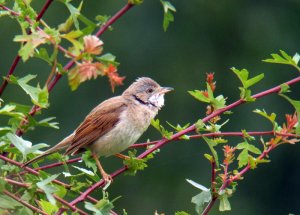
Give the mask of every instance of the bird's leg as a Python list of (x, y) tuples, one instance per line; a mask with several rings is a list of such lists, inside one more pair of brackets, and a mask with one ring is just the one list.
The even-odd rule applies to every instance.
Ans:
[(131, 158), (130, 157), (119, 153), (117, 154), (115, 154), (115, 156), (121, 159), (127, 160)]
[(99, 170), (106, 184), (107, 183), (112, 182), (113, 180), (111, 176), (105, 172), (99, 160), (97, 155), (94, 153), (92, 153), (92, 155), (95, 160)]

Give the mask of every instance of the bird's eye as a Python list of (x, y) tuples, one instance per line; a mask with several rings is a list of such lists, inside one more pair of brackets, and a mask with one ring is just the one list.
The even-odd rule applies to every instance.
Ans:
[(148, 88), (146, 92), (148, 93), (152, 93), (153, 91), (152, 87), (151, 89), (150, 87), (149, 90)]

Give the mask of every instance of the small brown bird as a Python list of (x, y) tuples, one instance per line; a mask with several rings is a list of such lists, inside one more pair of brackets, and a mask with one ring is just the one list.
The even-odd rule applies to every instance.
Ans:
[(167, 87), (161, 87), (158, 83), (151, 79), (146, 77), (138, 78), (138, 79), (125, 90), (121, 96), (117, 96), (106, 100), (97, 106), (88, 114), (84, 120), (74, 132), (56, 145), (23, 165), (25, 166), (59, 150), (66, 149), (65, 155), (74, 155), (89, 149), (90, 149), (104, 180), (107, 182), (112, 180), (111, 176), (106, 173), (102, 167), (97, 157), (108, 156), (118, 154), (136, 142), (149, 126), (152, 119), (156, 116), (158, 112), (164, 104), (164, 94), (173, 90), (173, 88)]

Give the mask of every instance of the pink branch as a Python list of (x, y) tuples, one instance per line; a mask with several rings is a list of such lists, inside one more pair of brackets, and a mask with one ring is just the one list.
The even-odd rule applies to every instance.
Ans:
[[(68, 202), (56, 195), (53, 195), (54, 198), (71, 209), (73, 211), (77, 211), (81, 214), (84, 215), (88, 215), (88, 214), (74, 206), (70, 205)], [(4, 178), (4, 181), (8, 182), (7, 183), (15, 185), (26, 188), (28, 188), (32, 185), (24, 183), (13, 180), (12, 179)], [(40, 193), (44, 193), (44, 191), (40, 190), (37, 191)]]
[[(108, 27), (114, 23), (126, 13), (129, 9), (133, 7), (134, 6), (130, 3), (127, 3), (124, 7), (117, 12), (112, 18), (108, 20), (106, 24), (101, 27), (96, 34), (96, 36), (100, 37), (107, 29)], [(47, 87), (49, 92), (51, 92), (55, 86), (62, 76), (62, 74), (58, 73), (57, 72), (53, 79), (48, 85)], [(70, 69), (74, 64), (75, 62), (74, 60), (70, 60), (64, 67), (65, 72), (66, 71)], [(37, 106), (33, 106), (33, 107), (30, 113), (31, 116), (34, 116), (36, 112), (40, 110), (41, 108)], [(20, 136), (24, 133), (20, 130), (18, 130), (16, 134)], [(61, 46), (61, 50), (63, 49)]]
[[(1, 96), (6, 87), (8, 83), (7, 79), (14, 73), (15, 69), (19, 62), (21, 58), (18, 54), (13, 61), (13, 62), (10, 68), (8, 74), (7, 72), (6, 78), (3, 82), (0, 88), (0, 96)], [(47, 0), (47, 1), (44, 5), (37, 17), (36, 16), (36, 21), (39, 21), (45, 13), (47, 9), (48, 9), (50, 5), (53, 1), (54, 0)], [(28, 33), (29, 34), (31, 34), (30, 30)]]
[[(133, 4), (129, 3), (128, 3), (121, 9), (112, 17), (97, 31), (95, 35), (98, 37), (100, 37), (108, 28), (110, 26), (114, 23), (120, 18), (130, 9), (134, 6)], [(57, 73), (53, 80), (48, 86), (48, 91), (50, 92), (60, 79), (63, 76), (59, 73)], [(64, 66), (64, 70), (68, 70), (73, 66), (75, 62), (72, 60), (71, 60)]]
[[(193, 131), (195, 131), (196, 127), (195, 125), (191, 125), (191, 126), (175, 134), (169, 139), (165, 139), (165, 138), (159, 141), (151, 148), (147, 150), (138, 156), (138, 158), (144, 158), (159, 148), (160, 148), (166, 144), (171, 141), (176, 140), (182, 136), (189, 133)], [(229, 105), (224, 108), (216, 110), (216, 111), (202, 119), (204, 123), (217, 116), (242, 104), (246, 102), (242, 99), (239, 100)], [(71, 205), (75, 205), (85, 199), (86, 195), (88, 195), (96, 189), (104, 185), (104, 181), (102, 180), (101, 180), (90, 187), (78, 197), (71, 202)], [(254, 95), (252, 97), (257, 99), (270, 94), (279, 92), (281, 90), (281, 86), (279, 85), (277, 86), (272, 88)], [(116, 171), (112, 174), (111, 173), (112, 178), (114, 178), (127, 170), (127, 167), (125, 166)], [(300, 82), (300, 76), (284, 83), (290, 86), (298, 82)], [(65, 211), (62, 209), (56, 214), (59, 215), (61, 214)], [(213, 203), (212, 204), (217, 200), (213, 198)], [(228, 180), (226, 180), (226, 185), (224, 186), (227, 186)], [(240, 133), (237, 134), (241, 135)], [(211, 204), (210, 207), (212, 206)]]
[(18, 202), (31, 209), (31, 210), (40, 214), (47, 215), (47, 213), (43, 211), (38, 208), (33, 206), (25, 201), (18, 197), (6, 190), (1, 191), (6, 195), (10, 197)]

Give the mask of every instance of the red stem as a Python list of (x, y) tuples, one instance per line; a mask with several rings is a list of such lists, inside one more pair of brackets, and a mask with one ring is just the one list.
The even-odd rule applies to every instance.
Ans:
[[(224, 190), (229, 185), (233, 182), (237, 180), (242, 176), (248, 171), (249, 171), (251, 167), (249, 163), (248, 165), (237, 174), (231, 178), (227, 178), (227, 180), (223, 182), (222, 186), (220, 187), (218, 192), (220, 193), (220, 191)], [(207, 215), (214, 204), (217, 198), (217, 196), (213, 197), (213, 198), (211, 202), (210, 202), (202, 213), (202, 215)], [(264, 158), (266, 156), (275, 148), (276, 148), (276, 145), (271, 145), (267, 150), (263, 151), (263, 153), (256, 159), (260, 160)], [(227, 175), (227, 166), (225, 175)]]
[(39, 13), (36, 18), (36, 21), (39, 21), (42, 17), (53, 1), (54, 0), (47, 0), (47, 1), (44, 5)]
[(31, 210), (40, 214), (47, 215), (47, 213), (39, 209), (40, 208), (35, 207), (23, 200), (13, 194), (6, 190), (1, 191), (6, 195), (12, 198), (18, 202), (31, 209)]
[[(215, 132), (213, 133), (209, 133), (192, 135), (187, 136), (191, 139), (194, 139), (204, 137), (202, 136), (209, 137), (230, 136), (239, 136), (243, 137), (245, 133), (241, 132)], [(251, 136), (270, 135), (277, 134), (275, 135), (282, 136), (294, 137), (299, 138), (300, 136), (300, 135), (292, 134), (283, 134), (278, 132), (270, 131), (253, 131), (251, 132), (246, 132)], [(144, 143), (133, 144), (135, 145), (130, 146), (130, 148), (146, 147), (150, 145), (154, 145), (158, 143), (159, 141), (160, 140), (155, 140), (157, 141), (153, 141)], [(180, 138), (178, 139), (175, 140), (185, 140)]]
[[(138, 158), (143, 158), (150, 154), (167, 143), (173, 140), (176, 140), (182, 136), (190, 132), (195, 131), (196, 127), (195, 124), (175, 134), (169, 139), (165, 139), (165, 138), (159, 141), (151, 148), (147, 150), (138, 156)], [(221, 114), (238, 106), (246, 102), (242, 99), (239, 100), (229, 105), (224, 108), (216, 110), (216, 111), (202, 119), (204, 123), (208, 121), (216, 116)], [(84, 200), (86, 195), (90, 194), (93, 191), (99, 187), (103, 186), (105, 181), (101, 180), (90, 187), (78, 197), (71, 202), (71, 205), (74, 205)], [(279, 92), (281, 89), (281, 85), (272, 88), (254, 95), (252, 97), (257, 99), (267, 95), (273, 93)], [(127, 167), (125, 166), (116, 171), (111, 175), (112, 177), (113, 178), (119, 175), (127, 170)], [(290, 85), (292, 85), (298, 82), (300, 82), (300, 76), (298, 77), (293, 79), (287, 82), (285, 82), (285, 84)], [(209, 207), (212, 207), (216, 199), (213, 198), (211, 204), (210, 202)], [(57, 215), (61, 215), (64, 211), (62, 208), (57, 214)], [(227, 186), (228, 180), (226, 180), (226, 182), (224, 186)]]
[(122, 8), (109, 20), (97, 31), (95, 35), (98, 37), (100, 37), (107, 29), (110, 25), (111, 25), (122, 16), (130, 9), (134, 6), (133, 4), (129, 3), (127, 4)]
[[(97, 31), (95, 35), (98, 37), (100, 37), (108, 28), (110, 26), (121, 17), (130, 9), (134, 6), (133, 4), (129, 3), (128, 3), (122, 8), (110, 19)], [(48, 88), (49, 92), (50, 92), (60, 79), (63, 76), (59, 73), (57, 73), (54, 78), (50, 83), (48, 86)], [(66, 71), (70, 69), (74, 64), (75, 62), (72, 60), (71, 60), (64, 66), (64, 70)]]
[[(13, 74), (15, 70), (15, 69), (19, 62), (21, 58), (18, 54), (14, 59), (12, 64), (10, 68), (8, 74), (7, 72), (6, 78), (3, 82), (0, 88), (0, 96), (2, 95), (8, 83), (7, 78), (8, 80), (9, 76)], [(45, 13), (47, 9), (48, 9), (50, 5), (53, 1), (54, 0), (47, 0), (47, 1), (44, 5), (39, 13), (36, 18), (36, 21), (39, 21)], [(28, 34), (31, 34), (31, 32), (28, 32)]]
[[(88, 214), (74, 206), (70, 205), (69, 202), (68, 202), (56, 195), (53, 195), (54, 198), (71, 209), (73, 211), (77, 211), (81, 214), (84, 215), (88, 215)], [(24, 183), (10, 179), (6, 178), (3, 179), (7, 182), (7, 183), (15, 185), (26, 188), (30, 187), (32, 185)], [(39, 191), (38, 192), (43, 193), (45, 192), (41, 190), (37, 190)]]
[(211, 176), (212, 174), (211, 178), (211, 182), (212, 192), (214, 194), (216, 190), (215, 191), (215, 186), (216, 172), (215, 168), (216, 166), (216, 162), (213, 160), (211, 163)]
[[(216, 133), (208, 133), (204, 134), (190, 135), (189, 137), (190, 139), (199, 138), (204, 137), (202, 136), (209, 137), (230, 136), (239, 136), (243, 137), (245, 133), (241, 132), (218, 132)], [(251, 136), (268, 135), (272, 135), (274, 134), (278, 136), (283, 136), (300, 138), (300, 135), (292, 134), (282, 134), (278, 132), (268, 131), (262, 131), (260, 132), (254, 131), (250, 132), (246, 132)], [(64, 162), (58, 162), (43, 166), (33, 169), (36, 171), (48, 169), (59, 166), (63, 165), (65, 163), (69, 164), (70, 163), (78, 162), (79, 161), (83, 159), (80, 157), (72, 159), (71, 159)], [(141, 143), (132, 145), (130, 148), (143, 147), (156, 144), (159, 141), (151, 141), (153, 142)], [(27, 171), (23, 171), (18, 174), (22, 175), (27, 173)], [(181, 140), (185, 140), (183, 139), (178, 139)]]

